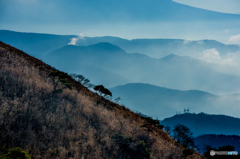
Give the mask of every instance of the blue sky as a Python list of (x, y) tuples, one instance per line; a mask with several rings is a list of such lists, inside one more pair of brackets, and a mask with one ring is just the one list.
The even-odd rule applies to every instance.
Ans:
[[(240, 34), (240, 16), (234, 16), (227, 14), (215, 14), (215, 12), (211, 12), (186, 6), (187, 5), (220, 12), (233, 13), (239, 13), (240, 4), (240, 0), (174, 0), (175, 2), (168, 0), (123, 0), (119, 1), (115, 0), (34, 0), (0, 0), (0, 29), (28, 32), (48, 33), (65, 35), (67, 34), (76, 35), (80, 34), (86, 36), (116, 36), (129, 39), (140, 38), (178, 38), (191, 40), (206, 39), (213, 39), (227, 43), (232, 36), (236, 36)], [(186, 4), (183, 5), (178, 3)]]

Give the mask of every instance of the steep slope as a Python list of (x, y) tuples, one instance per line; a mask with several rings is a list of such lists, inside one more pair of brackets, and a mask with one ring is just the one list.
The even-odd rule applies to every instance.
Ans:
[[(107, 100), (90, 91), (74, 80), (70, 76), (66, 76), (66, 80), (73, 86), (73, 90), (64, 89), (63, 93), (53, 93), (53, 85), (52, 81), (49, 77), (49, 73), (57, 70), (30, 56), (19, 50), (0, 42), (0, 101), (0, 144), (0, 152), (5, 153), (7, 149), (15, 147), (21, 147), (30, 154), (33, 158), (149, 158), (149, 154), (153, 158), (180, 158), (182, 147), (171, 139), (165, 132), (151, 124), (152, 131), (148, 132), (139, 126), (146, 122), (137, 114), (133, 113), (124, 107)], [(194, 153), (191, 157), (196, 158), (202, 158), (199, 154)], [(79, 94), (76, 89), (80, 90)]]
[(177, 123), (182, 124), (188, 126), (193, 133), (194, 136), (197, 136), (207, 134), (215, 134), (234, 135), (240, 135), (240, 118), (235, 118), (230, 116), (222, 115), (214, 115), (201, 113), (197, 114), (186, 113), (186, 114), (175, 115), (175, 116), (168, 118), (164, 119), (161, 123), (166, 126), (174, 127), (174, 125), (179, 124)]

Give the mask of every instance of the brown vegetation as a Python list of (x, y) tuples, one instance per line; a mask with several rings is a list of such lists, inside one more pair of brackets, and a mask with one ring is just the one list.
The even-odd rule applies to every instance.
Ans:
[[(53, 84), (51, 80), (48, 76), (49, 73), (57, 70), (50, 66), (28, 55), (23, 52), (1, 42), (0, 43), (0, 144), (0, 153), (5, 153), (9, 148), (20, 147), (31, 155), (32, 158), (84, 158), (149, 158), (149, 153), (151, 158), (181, 158), (183, 147), (175, 142), (169, 135), (156, 126), (151, 125), (151, 131), (147, 131), (147, 128), (139, 127), (146, 123), (139, 115), (132, 112), (128, 109), (105, 99), (90, 91), (69, 76), (67, 80), (73, 85), (73, 90), (64, 89), (63, 93), (53, 93)], [(192, 158), (201, 158), (200, 154), (194, 153)]]

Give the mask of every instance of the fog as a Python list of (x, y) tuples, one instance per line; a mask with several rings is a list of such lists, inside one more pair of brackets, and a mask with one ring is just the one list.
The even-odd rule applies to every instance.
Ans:
[(0, 22), (1, 24), (0, 29), (12, 30), (16, 31), (27, 32), (46, 33), (66, 35), (77, 35), (82, 32), (85, 36), (95, 37), (98, 36), (115, 36), (128, 39), (145, 38), (163, 38), (186, 39), (192, 40), (211, 39), (226, 43), (230, 42), (235, 44), (239, 42), (238, 38), (240, 25), (239, 17), (240, 15), (229, 14), (225, 14), (194, 8), (174, 2), (170, 0), (164, 0), (160, 1), (154, 0), (150, 2), (142, 0), (137, 2), (132, 0), (130, 1), (115, 1), (105, 0), (100, 2), (98, 1), (94, 1), (90, 2), (82, 0), (74, 0), (70, 2), (62, 0), (54, 0), (50, 1), (44, 0), (9, 0), (7, 1), (0, 1), (1, 10), (0, 11), (1, 15)]
[[(70, 2), (63, 0), (12, 0), (0, 1), (0, 29), (25, 32), (46, 33), (65, 35), (72, 35), (64, 37), (57, 36), (48, 40), (51, 36), (42, 37), (41, 34), (31, 36), (23, 34), (11, 37), (7, 32), (5, 38), (8, 43), (18, 46), (24, 51), (31, 54), (46, 55), (42, 60), (61, 70), (70, 73), (82, 74), (95, 84), (102, 84), (108, 88), (124, 85), (128, 83), (146, 83), (157, 86), (180, 91), (197, 90), (217, 95), (217, 98), (205, 98), (200, 105), (186, 101), (172, 101), (169, 94), (168, 109), (159, 109), (163, 106), (160, 101), (155, 103), (155, 108), (149, 109), (142, 109), (148, 116), (156, 107), (156, 112), (171, 113), (177, 111), (181, 111), (187, 106), (197, 113), (203, 111), (207, 113), (223, 113), (228, 115), (237, 116), (239, 97), (226, 95), (240, 92), (240, 20), (240, 16), (234, 8), (239, 4), (236, 0), (233, 8), (222, 1), (220, 7), (227, 7), (221, 11), (212, 1), (199, 4), (192, 2), (186, 5), (179, 0), (154, 0), (150, 1), (142, 0), (137, 1), (131, 0), (114, 1), (110, 0), (96, 1), (74, 0)], [(142, 106), (144, 108), (149, 106), (146, 101), (158, 100), (159, 94), (150, 94)], [(133, 106), (137, 101), (122, 99), (124, 103), (135, 110), (142, 110)], [(141, 95), (137, 99), (144, 99), (146, 95)], [(207, 6), (209, 10), (200, 9)], [(233, 14), (229, 14), (229, 6)], [(97, 44), (100, 42), (109, 42), (102, 44)]]
[(218, 96), (204, 92), (198, 91), (182, 91), (160, 87), (153, 86), (153, 85), (137, 83), (133, 84), (129, 84), (115, 87), (110, 89), (115, 97), (120, 96), (122, 100), (119, 103), (126, 106), (132, 110), (137, 111), (154, 118), (163, 119), (174, 115), (179, 113), (182, 114), (184, 113), (184, 109), (189, 109), (191, 113), (198, 113), (202, 112), (210, 114), (222, 114), (240, 118), (239, 112), (240, 110), (239, 104), (240, 100), (240, 94)]

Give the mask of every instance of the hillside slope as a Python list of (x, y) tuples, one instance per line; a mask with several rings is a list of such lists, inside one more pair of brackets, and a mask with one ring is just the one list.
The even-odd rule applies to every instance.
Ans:
[[(69, 76), (65, 78), (73, 86), (73, 90), (64, 89), (63, 93), (53, 93), (53, 84), (48, 76), (49, 73), (56, 70), (50, 66), (10, 46), (0, 42), (0, 125), (0, 152), (5, 153), (7, 149), (15, 147), (21, 147), (30, 154), (34, 158), (122, 158), (149, 158), (149, 154), (153, 158), (181, 158), (182, 146), (178, 144), (173, 140), (164, 132), (156, 126), (150, 124), (152, 132), (147, 131), (139, 126), (147, 122), (138, 115), (123, 107), (109, 101), (88, 90)], [(192, 158), (202, 158), (199, 154), (193, 153)], [(80, 89), (80, 93), (75, 89)]]
[(194, 136), (197, 136), (207, 134), (215, 134), (234, 135), (240, 135), (240, 119), (229, 116), (223, 115), (214, 115), (201, 113), (197, 114), (186, 113), (186, 114), (175, 115), (175, 116), (168, 118), (165, 119), (161, 122), (164, 126), (168, 126), (172, 127), (177, 124), (182, 124), (188, 126), (193, 133)]

